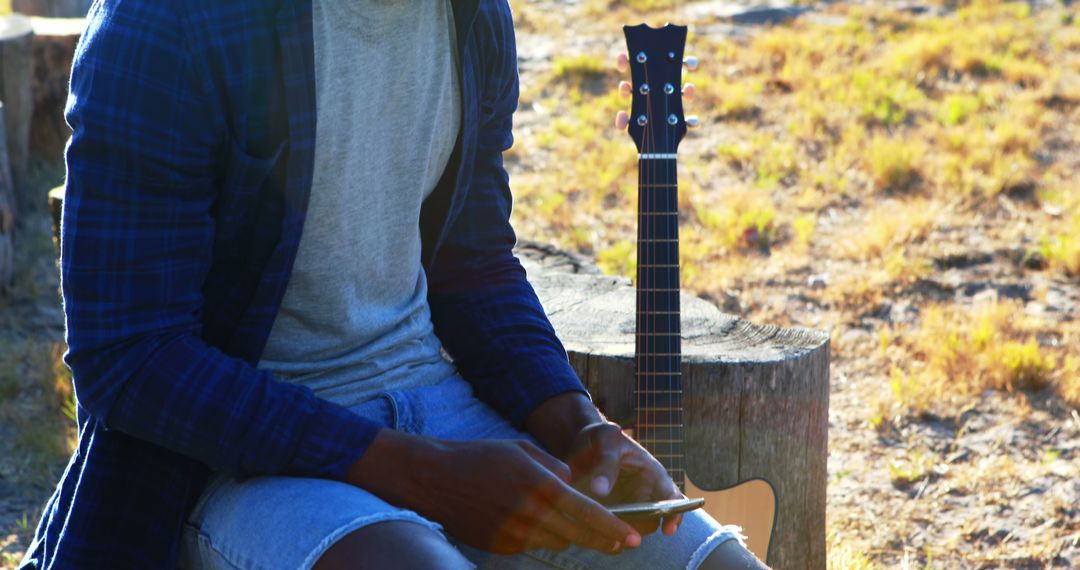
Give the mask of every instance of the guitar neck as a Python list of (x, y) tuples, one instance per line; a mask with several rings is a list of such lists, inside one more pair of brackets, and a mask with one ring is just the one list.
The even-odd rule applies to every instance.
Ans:
[(674, 155), (643, 155), (639, 160), (639, 184), (636, 321), (636, 437), (664, 466), (681, 489), (684, 480), (682, 388), (681, 377), (681, 328), (680, 324), (677, 171)]

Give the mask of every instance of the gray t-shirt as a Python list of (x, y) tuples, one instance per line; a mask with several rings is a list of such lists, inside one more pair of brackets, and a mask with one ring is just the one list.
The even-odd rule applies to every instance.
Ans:
[(259, 367), (269, 369), (280, 379), (308, 385), (320, 396), (349, 407), (384, 390), (429, 385), (455, 373), (455, 367), (440, 355), (441, 344), (432, 329), (425, 274), (420, 261), (419, 215), (422, 201), (434, 189), (446, 166), (458, 136), (461, 106), (451, 0), (313, 0), (313, 16), (317, 125), (314, 178), (306, 220), (293, 272)]

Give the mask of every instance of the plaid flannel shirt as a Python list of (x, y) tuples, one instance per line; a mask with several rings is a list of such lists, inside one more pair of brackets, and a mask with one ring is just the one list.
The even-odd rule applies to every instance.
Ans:
[[(212, 468), (244, 476), (274, 474), (341, 479), (382, 427), (255, 367), (282, 299), (299, 243), (312, 176), (315, 139), (314, 71), (310, 0), (96, 0), (76, 54), (66, 115), (74, 132), (66, 153), (68, 171), (61, 237), (62, 284), (69, 350), (64, 358), (72, 370), (77, 401), (78, 446), (45, 509), (21, 568), (166, 568), (175, 566), (181, 527)], [(453, 0), (461, 62), (462, 128), (450, 165), (421, 211), (420, 226), (434, 332), (480, 397), (519, 426), (536, 406), (553, 395), (584, 390), (512, 250), (516, 238), (509, 224), (511, 198), (501, 153), (512, 145), (511, 116), (517, 104), (518, 84), (512, 19), (506, 0)], [(393, 109), (371, 120), (393, 120)]]

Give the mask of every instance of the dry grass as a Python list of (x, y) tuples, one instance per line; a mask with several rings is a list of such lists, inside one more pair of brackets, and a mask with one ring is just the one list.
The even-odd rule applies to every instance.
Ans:
[[(0, 568), (14, 567), (32, 536), (45, 498), (52, 489), (75, 443), (74, 402), (69, 371), (62, 363), (62, 319), (59, 314), (58, 281), (50, 224), (43, 204), (22, 204), (17, 231), (16, 263), (17, 271), (14, 287), (0, 298), (0, 478), (20, 492), (17, 497), (0, 497), (4, 500), (14, 499), (21, 510), (13, 519), (0, 519)], [(51, 188), (62, 176), (62, 165), (50, 165), (35, 161), (32, 165), (31, 180), (32, 187)]]
[(1013, 392), (1020, 390), (1040, 390), (1051, 385), (1069, 405), (1080, 407), (1080, 360), (1074, 352), (1080, 339), (1069, 333), (1057, 348), (1042, 347), (1038, 339), (1040, 333), (1052, 332), (1056, 328), (1050, 323), (1024, 315), (1023, 303), (1007, 301), (988, 301), (970, 309), (946, 305), (930, 305), (923, 310), (920, 327), (902, 336), (886, 329), (879, 332), (881, 350), (893, 364), (890, 376), (891, 403), (886, 415), (892, 412), (922, 413), (930, 411), (939, 412), (959, 409), (986, 390)]

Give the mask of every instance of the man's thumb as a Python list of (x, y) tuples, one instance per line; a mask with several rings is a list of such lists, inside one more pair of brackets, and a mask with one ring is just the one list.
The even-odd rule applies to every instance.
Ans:
[(595, 495), (599, 497), (606, 497), (612, 490), (618, 477), (620, 469), (618, 454), (611, 451), (605, 451), (600, 454), (598, 458), (598, 462), (595, 467), (590, 485), (590, 491)]

